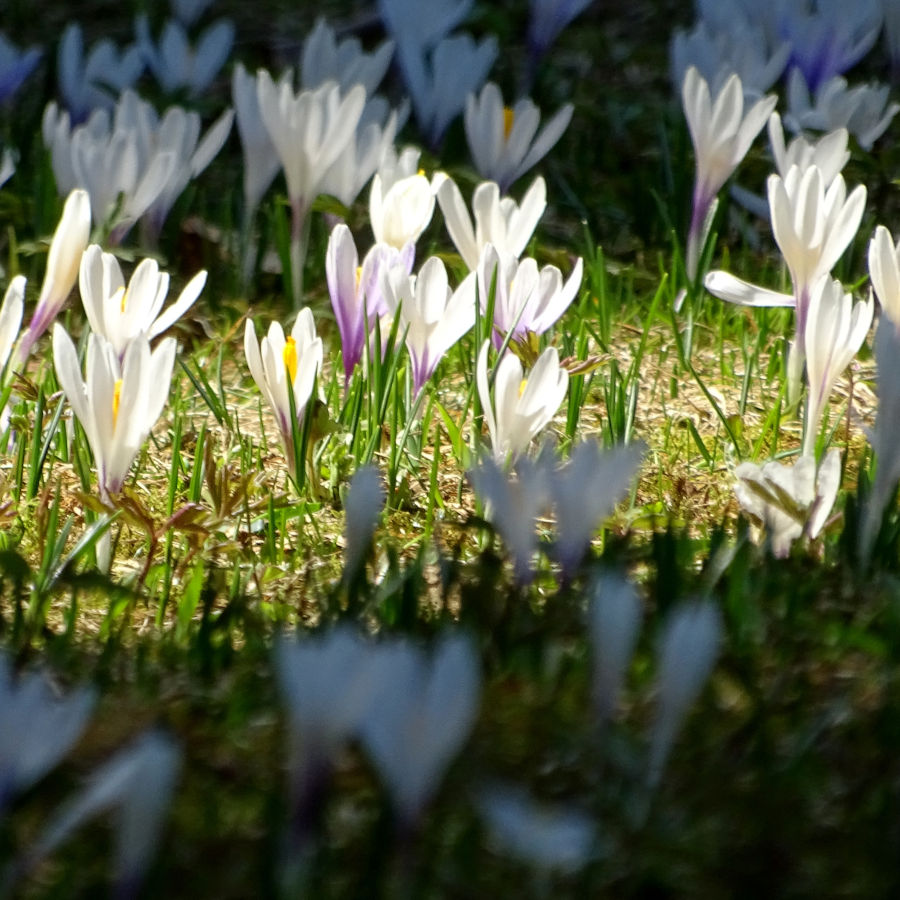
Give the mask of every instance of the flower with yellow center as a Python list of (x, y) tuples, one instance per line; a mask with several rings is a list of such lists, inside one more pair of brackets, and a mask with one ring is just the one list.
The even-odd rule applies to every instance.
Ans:
[(323, 354), (322, 340), (317, 336), (311, 311), (305, 307), (298, 315), (290, 335), (285, 337), (282, 326), (275, 321), (270, 325), (267, 335), (258, 341), (252, 320), (248, 319), (245, 327), (244, 348), (251, 374), (274, 414), (289, 467), (293, 469), (294, 462), (291, 400), (288, 384), (293, 388), (294, 414), (301, 420), (312, 393), (316, 375), (321, 369)]
[(520, 99), (513, 107), (505, 106), (499, 89), (495, 83), (487, 82), (478, 95), (470, 94), (467, 100), (465, 114), (465, 131), (471, 155), (476, 169), (482, 177), (498, 183), (504, 194), (516, 180), (540, 161), (554, 146), (568, 127), (573, 111), (573, 104), (564, 104), (539, 132), (541, 112), (529, 98)]
[(84, 382), (74, 343), (63, 327), (56, 323), (53, 332), (53, 354), (57, 379), (74, 413), (85, 431), (96, 464), (101, 499), (105, 501), (120, 492), (134, 460), (167, 402), (176, 350), (175, 339), (164, 339), (152, 353), (147, 336), (140, 336), (128, 345), (121, 365), (113, 346), (100, 335), (91, 332), (88, 339), (86, 367), (87, 377)]

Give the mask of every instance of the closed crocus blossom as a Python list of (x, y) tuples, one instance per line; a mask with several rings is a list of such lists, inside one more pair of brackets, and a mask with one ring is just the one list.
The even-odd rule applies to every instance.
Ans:
[(742, 85), (739, 77), (733, 74), (712, 101), (707, 83), (692, 66), (686, 73), (682, 91), (683, 106), (695, 153), (696, 172), (691, 221), (688, 238), (686, 258), (687, 275), (692, 279), (696, 276), (700, 253), (710, 228), (716, 196), (747, 153), (751, 144), (775, 107), (778, 98), (769, 96), (757, 101), (745, 114)]
[(321, 369), (323, 356), (322, 340), (317, 336), (311, 310), (305, 307), (297, 316), (290, 334), (286, 339), (281, 325), (276, 322), (271, 323), (267, 336), (258, 342), (252, 320), (248, 320), (245, 327), (244, 349), (251, 374), (274, 414), (290, 471), (294, 476), (294, 454), (291, 404), (288, 383), (293, 387), (294, 413), (301, 419), (312, 393), (316, 376)]
[(529, 257), (520, 261), (511, 255), (500, 255), (490, 243), (484, 249), (478, 268), (479, 301), (484, 312), (487, 308), (491, 286), (495, 285), (492, 340), (498, 350), (509, 332), (515, 340), (523, 341), (528, 333), (542, 334), (550, 328), (571, 305), (581, 285), (583, 265), (582, 259), (578, 258), (571, 274), (565, 284), (560, 269), (551, 265), (538, 269), (537, 262)]
[(168, 329), (193, 305), (205, 285), (207, 274), (204, 270), (195, 275), (181, 293), (176, 301), (163, 311), (169, 285), (169, 274), (159, 271), (157, 261), (145, 258), (135, 269), (127, 287), (117, 260), (113, 254), (103, 252), (99, 245), (88, 246), (82, 258), (79, 280), (81, 298), (92, 330), (109, 341), (121, 361), (130, 342), (142, 335), (151, 340)]
[(883, 311), (895, 328), (900, 328), (900, 241), (895, 245), (891, 234), (885, 226), (878, 225), (868, 248), (868, 267), (873, 288)]
[(65, 302), (77, 279), (81, 258), (89, 239), (91, 222), (90, 201), (87, 193), (82, 190), (73, 190), (67, 198), (62, 215), (50, 245), (43, 283), (35, 311), (16, 351), (14, 364), (18, 366), (27, 360), (35, 343), (44, 333), (53, 321)]
[(458, 187), (450, 177), (443, 173), (435, 175), (436, 194), (450, 237), (471, 272), (477, 268), (484, 248), (489, 242), (501, 255), (521, 256), (546, 208), (546, 187), (543, 177), (537, 176), (519, 203), (509, 196), (501, 198), (499, 186), (493, 182), (483, 182), (476, 187), (472, 200), (474, 224)]
[(820, 421), (834, 384), (855, 356), (866, 337), (872, 322), (874, 305), (871, 295), (864, 301), (854, 303), (852, 296), (844, 292), (840, 282), (826, 276), (814, 286), (811, 295), (804, 339), (809, 387), (809, 392), (803, 453), (811, 456), (814, 452)]
[(77, 689), (61, 697), (42, 673), (32, 672), (16, 678), (5, 655), (0, 652), (0, 820), (13, 797), (30, 787), (55, 766), (74, 744), (85, 729), (96, 699), (93, 691), (87, 688)]
[(498, 183), (500, 190), (505, 193), (512, 184), (546, 155), (558, 141), (568, 126), (574, 109), (573, 104), (564, 104), (538, 134), (541, 112), (530, 99), (522, 98), (512, 108), (504, 106), (502, 95), (496, 83), (488, 82), (478, 95), (470, 94), (466, 101), (465, 130), (470, 152), (477, 170), (482, 177)]
[(511, 353), (505, 353), (495, 371), (493, 397), (489, 386), (487, 366), (490, 341), (484, 341), (477, 362), (477, 387), (491, 441), (494, 460), (503, 465), (523, 452), (532, 440), (550, 421), (562, 402), (568, 386), (568, 373), (560, 365), (556, 348), (548, 347), (541, 354), (527, 378), (517, 357)]
[(654, 787), (659, 783), (677, 733), (691, 705), (695, 702), (712, 671), (722, 638), (722, 617), (718, 609), (710, 603), (697, 601), (682, 604), (670, 614), (663, 628), (658, 650), (658, 687), (657, 710), (651, 733), (651, 742), (647, 778), (649, 784)]
[(2, 372), (9, 359), (20, 329), (23, 316), (26, 280), (24, 276), (18, 275), (11, 280), (4, 295), (0, 311), (0, 372)]
[(370, 323), (389, 311), (381, 288), (382, 274), (399, 265), (407, 275), (411, 272), (414, 256), (414, 244), (408, 243), (401, 251), (383, 243), (374, 245), (366, 255), (360, 267), (353, 235), (345, 224), (340, 223), (331, 231), (326, 254), (326, 276), (329, 293), (341, 337), (342, 354), (345, 377), (349, 380), (354, 368), (362, 359)]
[(415, 828), (427, 803), (437, 791), (446, 770), (472, 731), (480, 703), (481, 681), (479, 662), (472, 641), (463, 635), (451, 635), (445, 631), (430, 656), (406, 640), (395, 639), (379, 646), (376, 677), (381, 688), (370, 706), (362, 728), (362, 742), (391, 797), (402, 828), (409, 831)]
[(348, 37), (339, 41), (334, 30), (321, 16), (304, 41), (301, 55), (300, 68), (301, 85), (305, 89), (315, 88), (330, 80), (338, 82), (343, 92), (356, 84), (360, 84), (365, 88), (367, 96), (372, 96), (385, 76), (393, 55), (394, 41), (388, 40), (384, 41), (370, 53), (364, 52), (358, 38)]
[(77, 353), (71, 338), (60, 325), (56, 324), (53, 331), (53, 354), (57, 379), (75, 415), (83, 427), (94, 456), (101, 498), (105, 502), (120, 492), (134, 460), (161, 413), (168, 398), (177, 344), (172, 338), (164, 339), (152, 353), (146, 337), (139, 337), (129, 342), (121, 366), (113, 346), (98, 335), (91, 333), (88, 338), (86, 371), (87, 379), (83, 382)]
[(533, 557), (537, 547), (536, 527), (538, 518), (545, 510), (549, 501), (549, 480), (552, 461), (543, 453), (536, 462), (522, 456), (515, 464), (515, 474), (508, 473), (493, 459), (487, 458), (467, 473), (477, 497), (484, 506), (484, 515), (501, 537), (513, 561), (516, 581), (522, 585), (530, 583), (533, 576)]
[(395, 267), (381, 280), (385, 298), (391, 313), (401, 315), (401, 331), (406, 330), (406, 345), (412, 361), (413, 393), (418, 395), (444, 355), (475, 324), (475, 275), (471, 272), (455, 291), (451, 291), (445, 266), (439, 258), (431, 257), (423, 265), (418, 275), (410, 276), (400, 267)]
[(735, 470), (735, 494), (743, 510), (764, 525), (775, 558), (786, 557), (794, 540), (802, 537), (815, 539), (824, 526), (833, 507), (840, 483), (840, 452), (835, 448), (831, 448), (817, 470), (815, 458), (809, 455), (802, 456), (791, 465), (772, 460), (760, 466), (749, 462), (741, 463)]

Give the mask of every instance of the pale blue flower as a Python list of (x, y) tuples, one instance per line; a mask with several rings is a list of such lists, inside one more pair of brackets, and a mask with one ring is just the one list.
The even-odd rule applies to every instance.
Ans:
[(33, 46), (24, 51), (20, 50), (0, 32), (0, 103), (4, 102), (11, 97), (31, 74), (37, 66), (43, 53), (38, 47)]
[(528, 34), (529, 49), (538, 57), (542, 56), (565, 28), (569, 24), (590, 5), (591, 0), (531, 0), (531, 15)]

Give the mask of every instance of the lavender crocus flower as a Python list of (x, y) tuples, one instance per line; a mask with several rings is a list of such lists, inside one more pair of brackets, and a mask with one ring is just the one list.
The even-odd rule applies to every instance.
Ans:
[(536, 58), (542, 57), (546, 51), (568, 24), (590, 5), (591, 0), (531, 0), (531, 13), (528, 36), (528, 44), (531, 54)]

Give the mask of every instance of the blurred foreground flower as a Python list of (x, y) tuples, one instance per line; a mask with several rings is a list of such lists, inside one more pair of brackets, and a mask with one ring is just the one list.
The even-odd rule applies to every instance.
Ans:
[(296, 477), (294, 437), (294, 419), (302, 421), (307, 404), (312, 394), (316, 376), (321, 370), (323, 355), (322, 341), (317, 335), (311, 310), (304, 307), (297, 316), (290, 334), (286, 339), (281, 325), (273, 321), (261, 343), (257, 339), (253, 321), (248, 319), (245, 326), (244, 349), (251, 374), (274, 414), (289, 470)]
[(658, 687), (657, 710), (652, 729), (647, 776), (648, 783), (652, 788), (658, 785), (678, 731), (690, 707), (698, 697), (714, 666), (722, 636), (722, 619), (719, 610), (709, 602), (698, 602), (683, 603), (671, 613), (664, 625), (658, 649)]
[(530, 99), (522, 98), (513, 108), (505, 107), (498, 85), (488, 81), (478, 95), (470, 94), (466, 100), (465, 129), (468, 144), (476, 169), (483, 178), (496, 182), (504, 194), (514, 182), (544, 157), (557, 142), (568, 127), (574, 108), (571, 103), (563, 105), (539, 133), (540, 111)]
[(415, 828), (426, 805), (437, 791), (446, 770), (468, 737), (474, 725), (480, 703), (481, 679), (479, 663), (474, 645), (468, 637), (445, 630), (428, 657), (422, 649), (405, 640), (395, 639), (378, 646), (375, 677), (380, 689), (370, 705), (362, 727), (362, 742), (390, 794), (402, 830), (410, 831)]
[(434, 180), (437, 199), (442, 211), (447, 229), (454, 244), (470, 271), (476, 271), (485, 246), (489, 243), (502, 255), (520, 256), (529, 242), (546, 207), (546, 187), (544, 179), (539, 176), (532, 182), (520, 204), (510, 197), (501, 198), (499, 186), (493, 182), (483, 182), (476, 187), (472, 200), (474, 227), (460, 190), (453, 180), (444, 173), (438, 173)]
[(689, 280), (696, 277), (700, 256), (712, 223), (717, 195), (746, 154), (753, 141), (773, 110), (777, 101), (776, 96), (768, 96), (758, 101), (745, 113), (741, 80), (736, 74), (731, 76), (712, 102), (708, 84), (692, 66), (686, 73), (682, 90), (683, 107), (695, 153), (696, 171), (691, 220), (686, 251), (686, 269)]
[(42, 673), (34, 672), (16, 678), (5, 655), (0, 652), (0, 822), (7, 806), (14, 796), (30, 787), (54, 767), (78, 739), (86, 726), (96, 700), (94, 692), (86, 687), (73, 691), (66, 697), (60, 697)]
[(477, 269), (479, 302), (483, 313), (487, 312), (491, 286), (495, 286), (491, 340), (498, 351), (509, 332), (513, 340), (524, 341), (529, 333), (540, 335), (547, 331), (564, 313), (574, 300), (581, 286), (583, 267), (582, 258), (578, 258), (568, 279), (564, 284), (562, 274), (556, 266), (548, 265), (539, 270), (536, 262), (531, 256), (519, 261), (515, 256), (499, 254), (491, 244), (486, 244)]
[(583, 868), (590, 859), (596, 838), (595, 826), (588, 814), (570, 806), (537, 802), (520, 789), (508, 786), (493, 785), (482, 792), (478, 799), (478, 808), (488, 827), (492, 841), (500, 850), (537, 869), (571, 874)]
[(160, 273), (155, 259), (143, 259), (135, 269), (126, 288), (118, 261), (113, 254), (103, 252), (99, 245), (93, 244), (86, 249), (81, 261), (79, 283), (82, 301), (92, 330), (110, 342), (121, 364), (129, 343), (142, 336), (151, 340), (168, 329), (192, 306), (205, 286), (207, 274), (203, 269), (188, 283), (175, 302), (162, 312), (169, 285), (169, 273)]
[(181, 751), (169, 738), (159, 733), (152, 732), (142, 736), (130, 746), (115, 755), (93, 773), (85, 787), (73, 798), (60, 808), (21, 862), (20, 869), (28, 872), (70, 837), (72, 832), (94, 817), (105, 812), (113, 812), (115, 841), (114, 896), (122, 898), (137, 897), (145, 873), (159, 843), (181, 764)]
[(445, 354), (475, 324), (475, 275), (471, 272), (453, 292), (450, 287), (445, 266), (438, 257), (430, 257), (423, 265), (417, 275), (408, 275), (402, 266), (394, 267), (381, 279), (387, 305), (392, 314), (401, 316), (400, 331), (406, 330), (406, 344), (412, 363), (413, 394), (417, 397)]
[(468, 472), (476, 497), (484, 506), (484, 515), (501, 537), (513, 561), (516, 582), (521, 585), (529, 584), (533, 576), (533, 557), (537, 547), (536, 529), (537, 519), (545, 510), (549, 502), (551, 460), (549, 454), (543, 454), (535, 461), (523, 457), (517, 460), (514, 467), (514, 475), (507, 472), (491, 458), (486, 458)]
[(358, 468), (350, 480), (345, 501), (345, 545), (344, 580), (349, 581), (355, 577), (363, 564), (366, 556), (371, 548), (376, 527), (385, 503), (385, 494), (381, 476), (377, 468), (371, 465), (363, 465)]
[(94, 456), (101, 499), (105, 503), (120, 492), (133, 462), (167, 402), (176, 352), (176, 341), (171, 338), (164, 339), (152, 353), (146, 336), (138, 336), (127, 345), (121, 367), (113, 346), (97, 334), (89, 333), (87, 351), (87, 382), (83, 381), (77, 353), (71, 338), (58, 322), (53, 329), (53, 355), (57, 379), (84, 431)]
[(611, 718), (616, 709), (628, 666), (631, 660), (640, 630), (642, 613), (641, 602), (634, 584), (623, 575), (616, 573), (603, 573), (593, 586), (588, 618), (593, 657), (593, 697), (595, 707), (601, 723)]
[(802, 456), (791, 466), (772, 460), (761, 466), (748, 462), (741, 463), (735, 470), (736, 477), (735, 492), (742, 509), (765, 526), (774, 556), (781, 558), (786, 557), (794, 540), (801, 537), (816, 538), (825, 524), (836, 498), (840, 482), (840, 452), (835, 448), (831, 448), (817, 470), (815, 458), (811, 456)]
[(89, 197), (85, 191), (75, 189), (67, 197), (60, 220), (50, 245), (43, 283), (36, 307), (28, 326), (19, 343), (12, 364), (19, 367), (28, 359), (35, 343), (44, 333), (56, 317), (66, 300), (76, 281), (83, 252), (87, 246), (90, 234), (91, 218)]
[(505, 465), (524, 451), (532, 440), (550, 421), (562, 402), (568, 386), (568, 372), (560, 366), (557, 349), (549, 346), (541, 354), (527, 378), (517, 357), (511, 352), (505, 353), (496, 368), (493, 384), (493, 397), (489, 383), (487, 368), (489, 341), (485, 341), (479, 354), (476, 373), (478, 391), (490, 437), (494, 460), (501, 465)]

